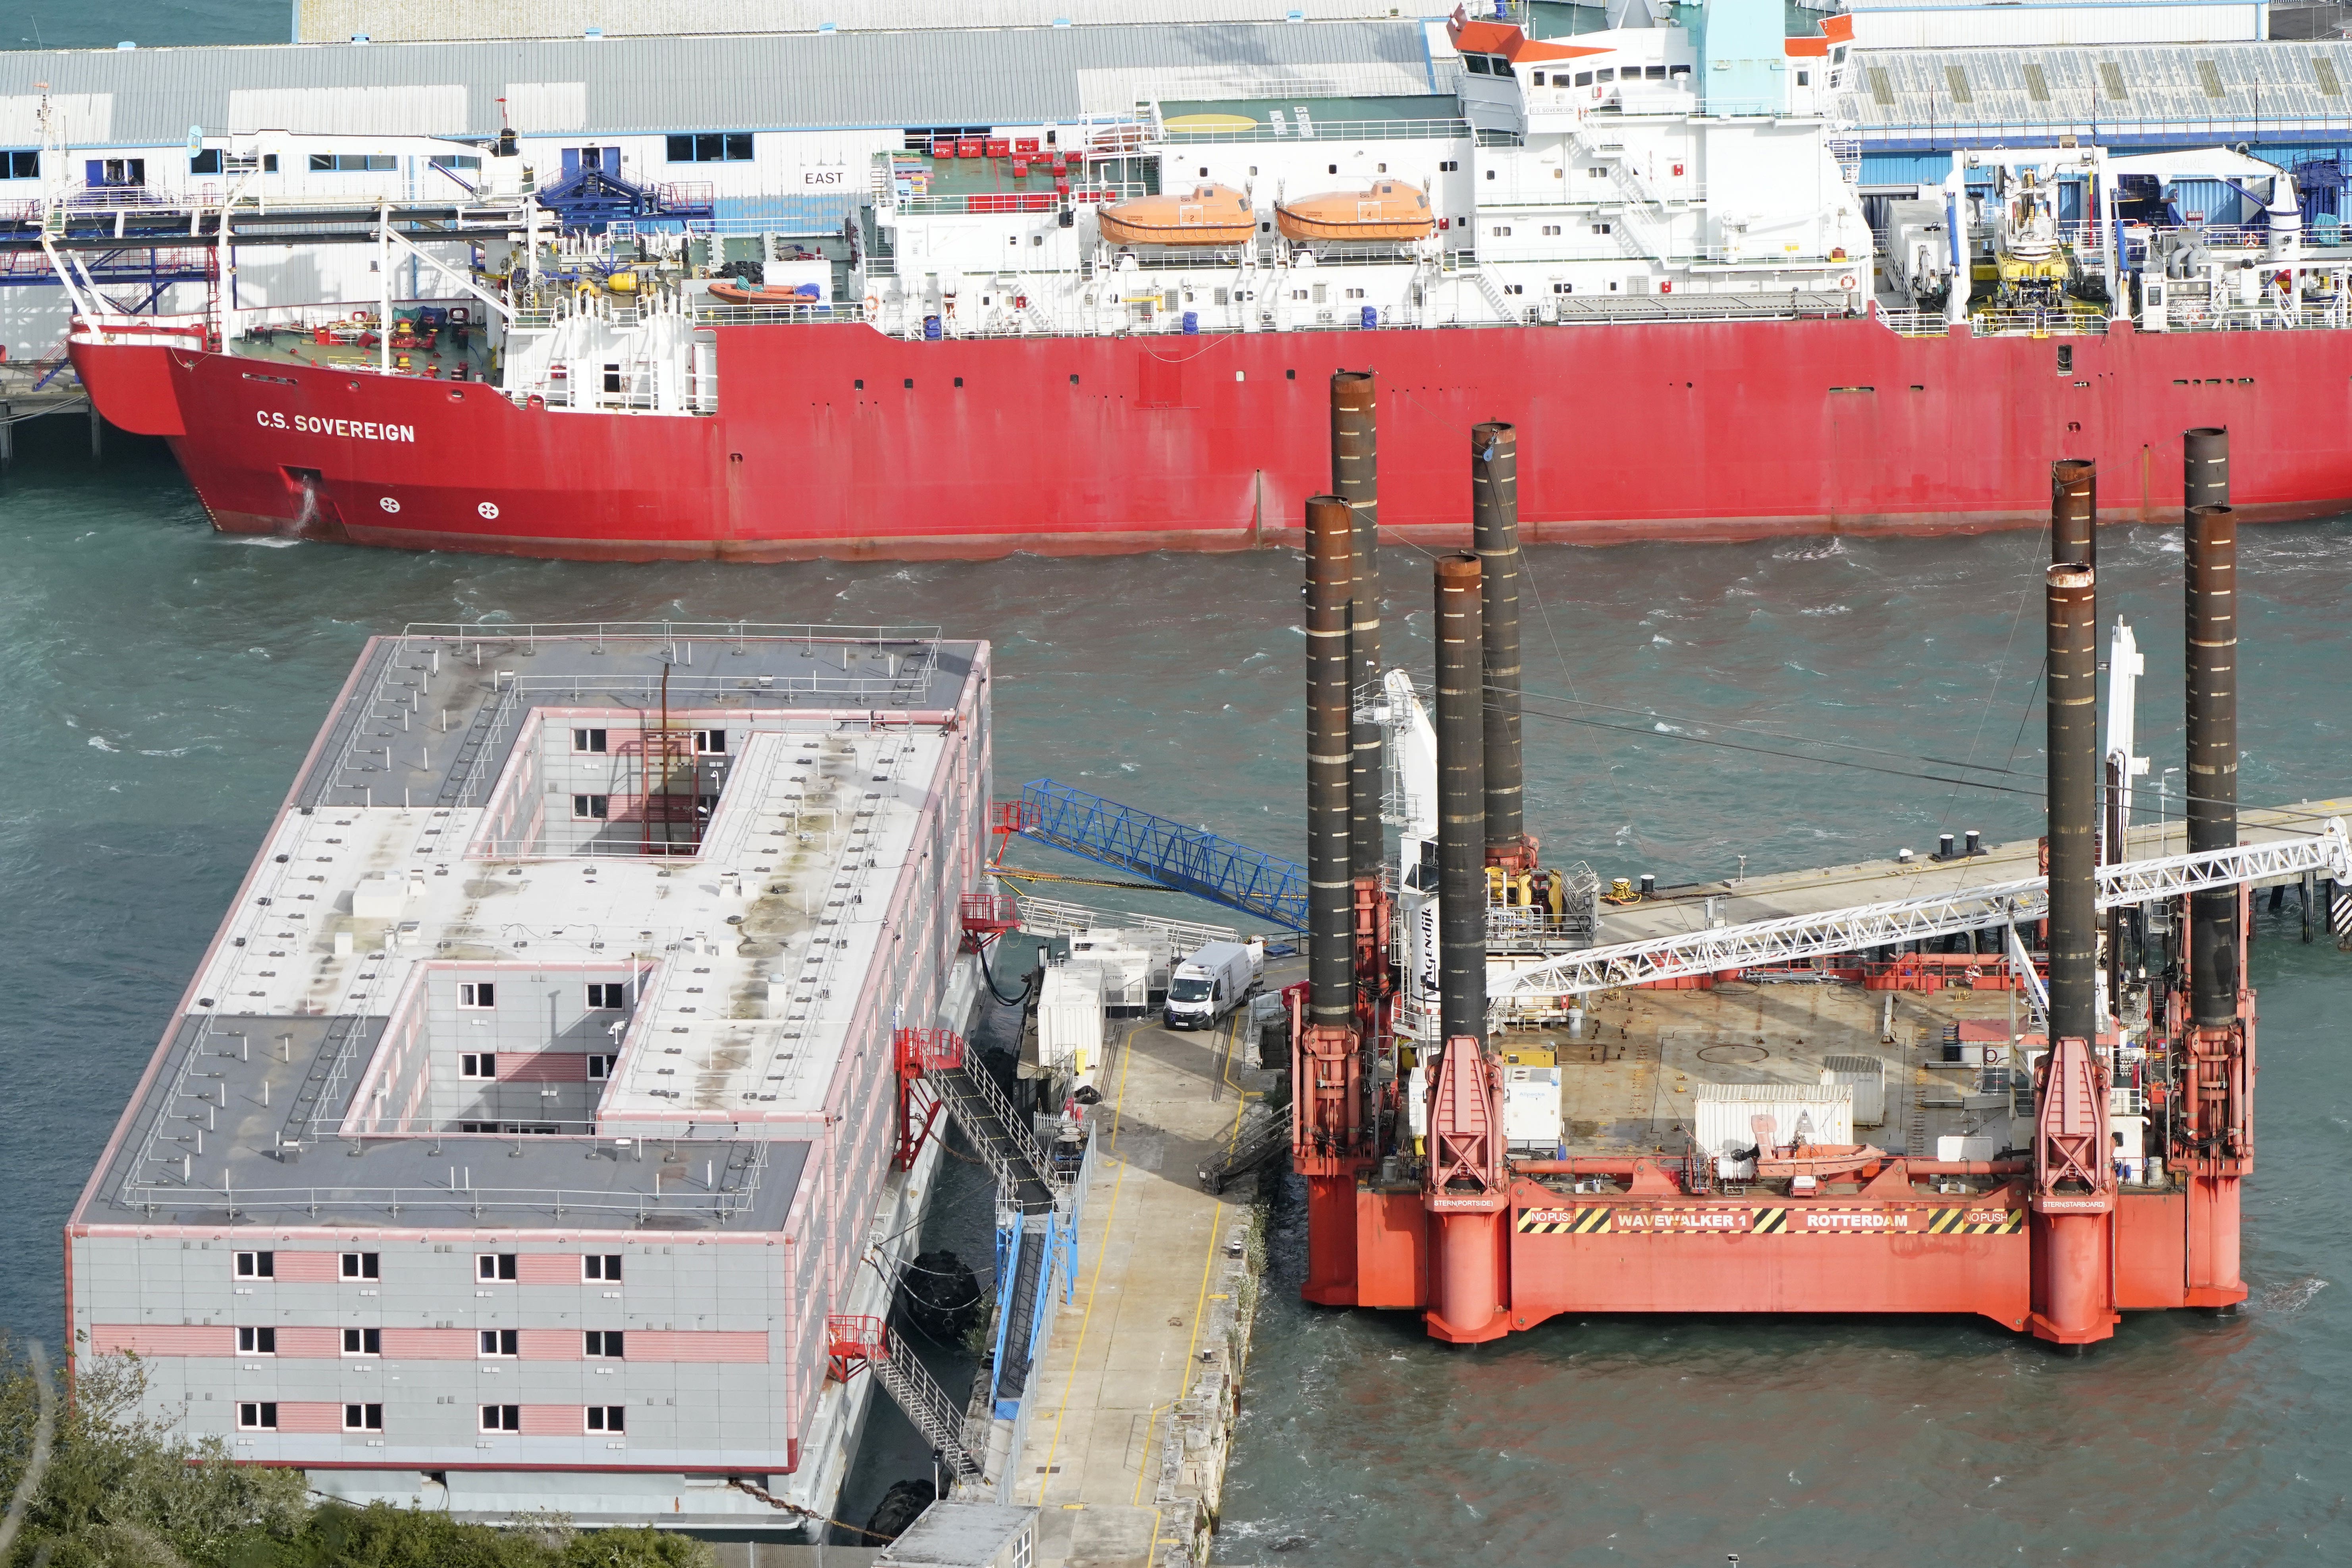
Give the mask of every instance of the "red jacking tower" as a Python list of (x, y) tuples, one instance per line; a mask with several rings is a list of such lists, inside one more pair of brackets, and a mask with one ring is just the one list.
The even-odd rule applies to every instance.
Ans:
[[(2236, 826), (2234, 542), (2223, 432), (2188, 432), (2189, 856), (2106, 868), (2109, 874), (2168, 865), (2187, 894), (2168, 898), (2170, 962), (2151, 963), (2147, 1028), (2130, 1043), (2099, 1005), (2103, 969), (2121, 994), (2126, 920), (2101, 932), (2101, 862), (2124, 860), (2120, 817), (2102, 842), (2095, 497), (2091, 464), (2053, 465), (2053, 556), (2045, 588), (2048, 653), (2048, 1030), (2034, 1045), (2031, 1148), (1971, 1161), (1821, 1143), (1759, 1150), (1755, 1177), (1725, 1184), (1708, 1156), (1565, 1148), (1514, 1159), (1506, 1137), (1500, 1047), (1487, 1033), (1489, 900), (1537, 863), (1521, 810), (1516, 465), (1511, 426), (1476, 426), (1469, 455), (1477, 550), (1435, 561), (1436, 857), (1391, 872), (1383, 844), (1376, 565), (1375, 381), (1369, 373), (1343, 373), (1333, 381), (1334, 492), (1306, 501), (1309, 884), (1308, 983), (1292, 989), (1293, 1159), (1308, 1190), (1308, 1301), (1420, 1311), (1433, 1337), (1475, 1343), (1571, 1311), (1970, 1312), (2069, 1348), (2110, 1337), (2124, 1310), (2232, 1306), (2247, 1295), (2238, 1266), (2239, 1186), (2252, 1167), (2253, 998), (2242, 983), (2246, 906)], [(1423, 891), (1434, 879), (1440, 1029), (1401, 1039), (1391, 929), (1399, 882)], [(2135, 1113), (2146, 1110), (2145, 1160), (2113, 1158), (2118, 1073)]]

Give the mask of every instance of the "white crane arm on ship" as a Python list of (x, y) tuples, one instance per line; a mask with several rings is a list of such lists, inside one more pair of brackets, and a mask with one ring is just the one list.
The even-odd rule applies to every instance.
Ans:
[[(1910, 899), (1751, 922), (1589, 949), (1515, 973), (1494, 988), (1496, 1003), (1520, 996), (1579, 994), (1692, 974), (1768, 966), (2043, 919), (2048, 911), (2047, 878), (2037, 877)], [(2352, 840), (2342, 818), (2329, 818), (2319, 832), (2305, 837), (2102, 867), (2098, 872), (2097, 906), (2130, 905), (2248, 882), (2316, 873), (2352, 882)]]

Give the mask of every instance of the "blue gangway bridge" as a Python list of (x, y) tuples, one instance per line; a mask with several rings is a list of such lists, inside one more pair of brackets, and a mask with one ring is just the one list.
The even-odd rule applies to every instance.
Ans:
[(1292, 931), (1307, 928), (1307, 882), (1304, 867), (1209, 832), (1044, 778), (1024, 784), (1020, 828), (1022, 836), (1112, 868), (1145, 878), (1172, 891), (1185, 893), (1272, 921)]

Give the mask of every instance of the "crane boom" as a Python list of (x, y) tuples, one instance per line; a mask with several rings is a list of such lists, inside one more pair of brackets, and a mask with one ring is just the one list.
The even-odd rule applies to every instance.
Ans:
[[(2043, 919), (2048, 910), (2047, 878), (2037, 877), (1910, 899), (1720, 927), (1676, 935), (1591, 948), (1496, 979), (1496, 1002), (1528, 994), (1579, 994), (1692, 974), (1768, 966)], [(2352, 840), (2342, 818), (2329, 818), (2320, 832), (2308, 837), (2122, 863), (2098, 868), (2098, 907), (2134, 904), (2249, 882), (2321, 873), (2352, 883)]]

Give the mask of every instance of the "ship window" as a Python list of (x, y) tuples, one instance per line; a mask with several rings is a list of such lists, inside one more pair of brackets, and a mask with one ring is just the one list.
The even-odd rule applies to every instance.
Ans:
[(1662, 80), (1666, 79), (1666, 68), (1661, 65), (1643, 67), (1643, 73), (1644, 79)]
[(1486, 171), (1486, 178), (1491, 182), (1496, 178), (1496, 171), (1491, 168)]
[(376, 1328), (347, 1328), (341, 1331), (341, 1352), (344, 1356), (362, 1357), (380, 1357), (382, 1352), (381, 1330)]
[(274, 1402), (240, 1402), (237, 1406), (237, 1426), (240, 1430), (277, 1430), (278, 1405)]
[(272, 1355), (276, 1353), (274, 1326), (240, 1327), (236, 1330), (237, 1350), (240, 1354)]
[(39, 177), (39, 153), (36, 150), (13, 150), (0, 156), (0, 178), (16, 179), (35, 179)]
[(1295, 368), (1286, 370), (1286, 379), (1292, 381), (1296, 381), (1297, 377), (1297, 373)]
[(1201, 166), (1198, 171), (1199, 177), (1206, 177), (1210, 172), (1206, 166)]
[(587, 1007), (592, 1010), (624, 1010), (626, 1006), (625, 984), (619, 982), (590, 983), (587, 986)]
[(625, 1339), (623, 1331), (584, 1331), (583, 1335), (583, 1352), (586, 1357), (595, 1358), (625, 1359)]
[(1465, 56), (1465, 68), (1472, 74), (1486, 76), (1491, 74), (1489, 65), (1486, 57), (1475, 55)]
[(479, 1430), (488, 1433), (520, 1431), (520, 1405), (482, 1405), (480, 1408)]
[(443, 154), (431, 157), (429, 165), (438, 168), (478, 172), (480, 167), (480, 158), (474, 155), (454, 155)]
[(1520, 284), (1509, 284), (1503, 286), (1503, 291), (1507, 295), (1524, 295), (1524, 286)]
[[(1832, 51), (1832, 64), (1843, 64), (1847, 56), (1847, 47), (1842, 44)], [(1677, 74), (1687, 74), (1689, 67), (1677, 67), (1676, 70)]]
[(1539, 87), (1546, 85), (1546, 72), (1539, 70), (1531, 73), (1531, 84)]
[(1810, 86), (1810, 70), (1801, 69), (1795, 73), (1797, 85), (1801, 86)]
[(625, 1431), (625, 1406), (615, 1405), (592, 1405), (586, 1407), (586, 1431), (619, 1433)]
[(1613, 68), (1599, 69), (1596, 73), (1596, 82), (1605, 84), (1615, 80), (1617, 73)]
[(749, 161), (754, 157), (754, 134), (748, 132), (669, 134), (666, 138), (666, 155), (668, 162), (698, 162)]
[(1228, 288), (1221, 287), (1214, 289), (1213, 297), (1213, 303), (1220, 306), (1223, 306), (1231, 303), (1231, 291)]
[(352, 1252), (340, 1254), (339, 1269), (340, 1277), (346, 1279), (374, 1279), (380, 1278), (380, 1254), (373, 1252)]
[(1566, 282), (1557, 282), (1552, 285), (1552, 292), (1557, 295), (1573, 294), (1573, 285)]
[(1581, 87), (1591, 85), (1593, 80), (1593, 73), (1590, 71), (1577, 73), (1574, 78), (1574, 85)]
[(1556, 237), (1561, 235), (1561, 226), (1557, 225), (1548, 225), (1542, 226), (1542, 234), (1547, 237)]
[(620, 393), (623, 389), (623, 377), (621, 368), (617, 363), (605, 363), (602, 369), (603, 391), (609, 393)]
[(1512, 228), (1508, 226), (1496, 226), (1492, 228), (1492, 236), (1497, 237), (1507, 237), (1512, 236)]
[(234, 1271), (236, 1278), (274, 1278), (274, 1251), (241, 1251), (235, 1255)]
[(278, 172), (278, 155), (275, 153), (265, 153), (262, 160), (262, 169), (264, 173), (273, 174)]
[(218, 174), (222, 173), (222, 153), (219, 148), (205, 148), (191, 155), (190, 162), (190, 174)]
[(593, 1254), (583, 1256), (583, 1281), (620, 1282), (623, 1278), (622, 1255), (615, 1254), (608, 1255)]
[(1604, 236), (1611, 235), (1613, 231), (1613, 225), (1609, 223), (1596, 223), (1591, 226), (1591, 232), (1596, 235)]
[(497, 1359), (513, 1358), (519, 1355), (519, 1331), (511, 1329), (489, 1329), (478, 1331), (479, 1357)]

